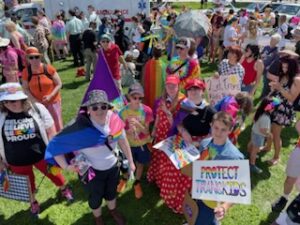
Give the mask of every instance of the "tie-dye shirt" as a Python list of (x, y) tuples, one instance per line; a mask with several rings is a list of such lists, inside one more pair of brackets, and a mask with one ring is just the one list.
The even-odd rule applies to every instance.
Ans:
[(153, 113), (151, 108), (143, 104), (141, 104), (139, 109), (138, 110), (134, 110), (130, 109), (130, 103), (122, 109), (119, 113), (120, 116), (125, 123), (125, 129), (127, 138), (131, 147), (135, 147), (142, 146), (150, 142), (151, 142), (151, 138), (149, 130), (146, 132), (142, 131), (140, 127), (137, 126), (133, 126), (130, 122), (132, 120), (137, 120), (144, 128), (144, 126), (148, 126), (153, 120)]

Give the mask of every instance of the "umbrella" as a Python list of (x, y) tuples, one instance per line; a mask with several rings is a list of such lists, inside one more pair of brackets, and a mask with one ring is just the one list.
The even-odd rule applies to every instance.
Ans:
[(211, 24), (209, 20), (206, 15), (199, 11), (193, 10), (192, 10), (182, 14), (176, 18), (176, 23), (175, 21), (174, 28), (175, 32), (178, 37), (194, 37), (205, 36), (210, 32), (211, 28)]

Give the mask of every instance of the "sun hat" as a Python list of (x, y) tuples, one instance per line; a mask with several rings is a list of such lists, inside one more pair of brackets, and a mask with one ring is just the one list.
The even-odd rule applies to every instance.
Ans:
[(187, 90), (188, 90), (193, 87), (196, 87), (202, 89), (200, 90), (205, 90), (206, 86), (205, 88), (205, 84), (202, 80), (198, 79), (192, 79), (188, 80), (186, 84), (184, 89)]
[(11, 82), (7, 83), (0, 85), (0, 101), (11, 101), (27, 99), (28, 97), (23, 91), (23, 90), (22, 86), (18, 83), (14, 82)]
[(180, 82), (180, 80), (178, 76), (176, 75), (168, 75), (166, 79), (166, 82), (164, 83), (169, 84), (173, 84), (178, 85)]
[(299, 56), (295, 51), (295, 47), (290, 45), (286, 45), (283, 50), (279, 51), (279, 55), (284, 55), (282, 54), (289, 55), (291, 57), (299, 57)]
[(107, 40), (112, 41), (111, 37), (107, 34), (103, 34), (100, 39), (100, 41), (103, 40)]
[(5, 47), (9, 45), (10, 41), (9, 39), (4, 38), (0, 38), (0, 47)]
[(128, 91), (128, 93), (129, 95), (138, 94), (142, 95), (144, 98), (144, 90), (140, 83), (135, 83), (131, 85)]
[(37, 48), (33, 47), (28, 47), (25, 51), (25, 53), (27, 56), (34, 55), (40, 56), (41, 54)]
[(93, 90), (88, 93), (88, 99), (83, 105), (82, 103), (82, 107), (87, 107), (96, 104), (103, 103), (109, 105), (110, 110), (113, 107), (109, 101), (107, 95), (105, 91), (101, 90)]
[(176, 47), (185, 48), (183, 49), (187, 48), (190, 48), (191, 44), (191, 43), (190, 39), (186, 37), (183, 37), (179, 39), (176, 44)]

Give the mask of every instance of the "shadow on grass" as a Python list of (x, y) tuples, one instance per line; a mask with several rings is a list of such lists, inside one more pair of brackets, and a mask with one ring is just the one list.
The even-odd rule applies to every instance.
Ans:
[[(61, 67), (58, 68), (57, 71), (59, 73), (72, 69), (73, 69), (77, 68), (72, 65), (74, 64), (68, 64), (70, 65), (65, 65)], [(65, 62), (57, 62), (57, 64), (60, 64)]]
[(259, 224), (260, 225), (269, 225), (273, 223), (279, 215), (281, 213), (275, 212), (270, 212), (266, 220), (261, 221)]
[[(137, 224), (142, 225), (157, 224), (161, 225), (178, 224), (182, 224), (183, 220), (183, 216), (181, 215), (170, 213), (170, 209), (165, 206), (159, 196), (159, 192), (155, 185), (150, 184), (144, 179), (142, 184), (144, 195), (140, 200), (135, 199), (133, 188), (130, 187), (133, 185), (126, 185), (131, 188), (127, 188), (125, 193), (121, 194), (117, 199), (117, 203), (118, 209), (125, 217), (128, 225), (133, 225)], [(89, 213), (84, 215), (78, 220), (71, 225), (86, 225), (94, 223), (94, 219), (92, 213)], [(110, 215), (106, 206), (102, 208), (103, 219), (106, 225), (114, 225), (115, 223)]]
[[(32, 216), (30, 212), (29, 203), (28, 204), (28, 210), (23, 210), (18, 212), (9, 218), (8, 219), (4, 219), (2, 215), (0, 215), (0, 224), (3, 225), (10, 225), (14, 224), (15, 225), (19, 224), (42, 225), (56, 225), (50, 221), (47, 214), (46, 218), (37, 218)], [(54, 204), (56, 204), (57, 200), (56, 198), (49, 198), (49, 199), (41, 204), (40, 205), (41, 210), (47, 209), (49, 207)]]
[(83, 85), (87, 83), (88, 81), (87, 82), (84, 78), (83, 80), (79, 80), (79, 81), (74, 80), (70, 83), (64, 83), (63, 86), (64, 89), (76, 89)]

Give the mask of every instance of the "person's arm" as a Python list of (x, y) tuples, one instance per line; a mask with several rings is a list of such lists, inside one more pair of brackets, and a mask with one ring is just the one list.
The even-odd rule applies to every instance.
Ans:
[(57, 163), (63, 170), (67, 170), (72, 172), (76, 172), (78, 171), (76, 167), (74, 165), (70, 164), (68, 164), (64, 155), (58, 155), (60, 156), (55, 156), (54, 158)]
[(48, 140), (50, 140), (55, 136), (57, 132), (56, 131), (55, 125), (53, 124), (52, 126), (46, 129), (46, 133), (47, 133)]
[(282, 95), (284, 97), (291, 103), (293, 103), (300, 93), (300, 77), (296, 77), (295, 76), (294, 81), (290, 89), (289, 90), (285, 90), (281, 85), (279, 82), (271, 82), (271, 84), (270, 84), (272, 88), (279, 91)]
[(252, 95), (253, 96), (258, 87), (259, 86), (263, 71), (264, 71), (264, 65), (262, 61), (263, 60), (257, 60), (255, 64), (255, 69), (257, 74), (254, 86), (251, 92), (250, 91), (250, 95)]
[(16, 34), (12, 35), (11, 34), (11, 39), (10, 39), (14, 46), (14, 48), (18, 49), (22, 49), (21, 48), (19, 41), (19, 40)]
[(128, 67), (123, 55), (120, 55), (119, 58), (119, 62), (123, 65), (125, 69), (128, 69)]
[(62, 83), (60, 78), (57, 72), (56, 71), (52, 77), (53, 81), (53, 82), (55, 86), (51, 93), (50, 94), (43, 97), (43, 102), (47, 102), (46, 103), (50, 101), (60, 90), (62, 86)]
[(193, 142), (192, 139), (191, 135), (189, 133), (183, 126), (183, 124), (182, 126), (181, 124), (177, 126), (177, 129), (178, 131), (181, 135), (185, 142), (189, 143), (190, 144)]
[(135, 164), (134, 164), (132, 155), (130, 147), (127, 139), (126, 136), (124, 138), (120, 138), (118, 141), (118, 145), (119, 145), (122, 151), (125, 155), (128, 161), (130, 166), (130, 170), (133, 172), (134, 172), (136, 168), (135, 169)]

